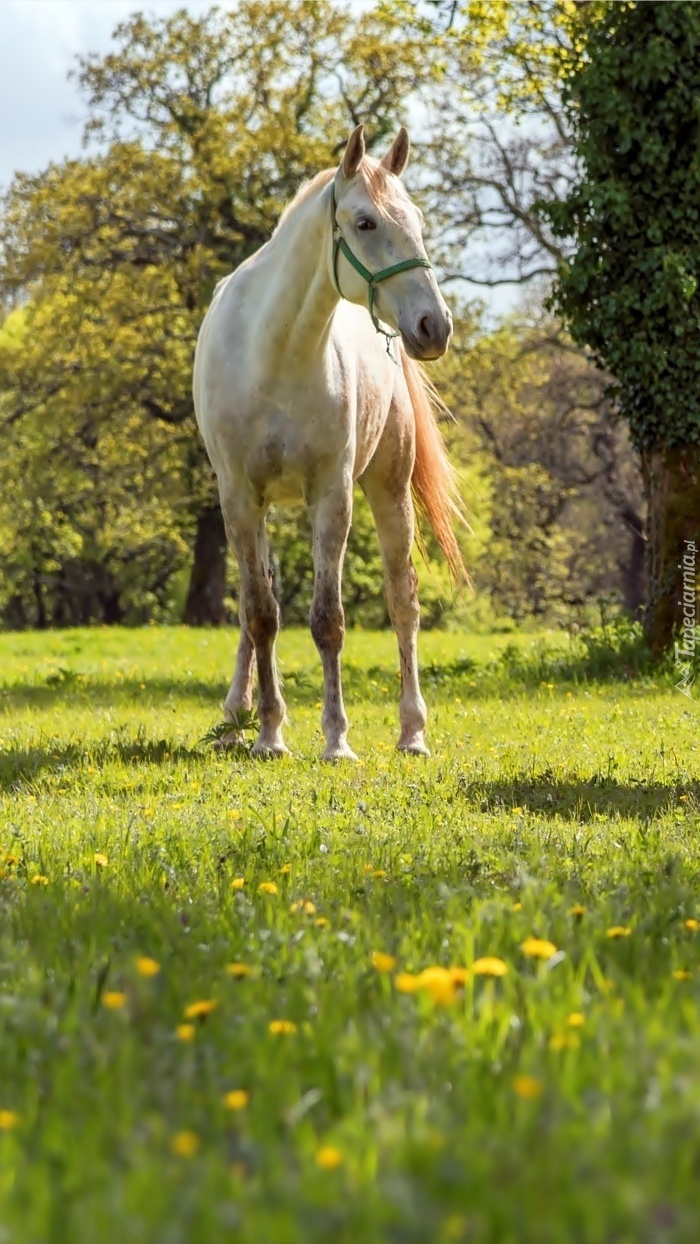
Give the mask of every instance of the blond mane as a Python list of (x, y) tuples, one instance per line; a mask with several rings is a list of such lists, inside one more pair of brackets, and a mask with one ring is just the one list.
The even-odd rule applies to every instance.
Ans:
[[(379, 211), (384, 214), (387, 204), (394, 196), (391, 177), (387, 170), (377, 161), (365, 156), (356, 174), (363, 182)], [(304, 204), (314, 192), (323, 188), (333, 179), (336, 173), (335, 167), (320, 171), (312, 178), (302, 184), (294, 198), (289, 201), (283, 210), (273, 234), (277, 232), (293, 212)]]

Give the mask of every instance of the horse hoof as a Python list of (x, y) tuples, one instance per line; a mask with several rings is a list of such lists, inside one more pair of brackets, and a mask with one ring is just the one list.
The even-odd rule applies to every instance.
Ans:
[(358, 758), (346, 741), (332, 746), (328, 744), (322, 756), (322, 760), (327, 761), (333, 761), (346, 760), (357, 761)]
[(272, 744), (262, 743), (258, 739), (251, 749), (251, 756), (258, 759), (267, 760), (278, 759), (282, 757), (291, 755), (289, 749), (281, 742)]
[(233, 731), (225, 735), (215, 741), (213, 745), (213, 750), (217, 752), (225, 752), (245, 743), (245, 737)]
[(429, 757), (431, 753), (424, 741), (420, 738), (416, 738), (405, 743), (401, 742), (397, 745), (397, 750), (404, 754), (425, 756)]

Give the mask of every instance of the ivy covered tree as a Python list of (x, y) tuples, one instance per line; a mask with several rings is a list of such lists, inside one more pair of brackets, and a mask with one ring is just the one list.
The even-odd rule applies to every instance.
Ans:
[(558, 235), (574, 237), (573, 257), (560, 264), (555, 300), (576, 341), (590, 349), (598, 365), (612, 376), (614, 395), (641, 456), (649, 509), (648, 532), (649, 604), (646, 615), (647, 635), (656, 653), (669, 646), (683, 619), (683, 559), (687, 544), (700, 536), (700, 120), (700, 5), (679, 3), (625, 3), (592, 4), (580, 55), (565, 82), (564, 97), (582, 173), (562, 203), (549, 204), (548, 211)]

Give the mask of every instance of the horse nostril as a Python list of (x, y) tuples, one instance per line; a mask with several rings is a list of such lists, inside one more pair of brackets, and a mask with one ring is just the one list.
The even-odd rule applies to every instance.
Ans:
[(433, 318), (427, 314), (420, 319), (418, 326), (419, 335), (425, 342), (431, 342), (433, 337), (434, 329)]

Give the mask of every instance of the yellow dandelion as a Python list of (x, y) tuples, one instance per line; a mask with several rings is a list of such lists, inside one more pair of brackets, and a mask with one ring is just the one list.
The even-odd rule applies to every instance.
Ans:
[(560, 1032), (552, 1035), (549, 1041), (549, 1049), (555, 1052), (559, 1052), (565, 1049), (575, 1049), (579, 1047), (580, 1041), (578, 1034)]
[(521, 944), (521, 950), (527, 955), (531, 957), (543, 959), (549, 959), (557, 952), (557, 948), (555, 944), (548, 940), (534, 937), (530, 937)]
[(196, 1030), (194, 1025), (190, 1023), (184, 1023), (177, 1026), (175, 1030), (176, 1036), (178, 1040), (185, 1042), (193, 1040), (195, 1035)]
[(677, 969), (673, 971), (673, 976), (675, 980), (682, 981), (686, 981), (691, 979), (692, 974), (690, 971), (682, 969)]
[(688, 930), (693, 932), (697, 931), (700, 927), (700, 923), (697, 919), (693, 918), (689, 918), (685, 920), (685, 926)]
[(338, 1168), (343, 1162), (343, 1153), (337, 1148), (330, 1145), (322, 1146), (317, 1152), (316, 1157), (316, 1164), (323, 1169), (328, 1170), (332, 1170)]
[(232, 1110), (237, 1111), (244, 1109), (248, 1105), (249, 1099), (249, 1093), (244, 1090), (232, 1090), (225, 1095), (223, 1100), (226, 1107)]
[(150, 978), (154, 977), (161, 971), (161, 964), (152, 958), (146, 956), (142, 956), (136, 959), (136, 968), (138, 973), (145, 978)]
[(426, 968), (420, 974), (418, 988), (428, 993), (435, 1005), (441, 1006), (453, 1003), (456, 998), (455, 986), (449, 969), (437, 966)]
[(225, 970), (227, 974), (237, 979), (241, 979), (255, 975), (255, 969), (247, 964), (240, 962), (233, 962), (226, 965)]
[(186, 1019), (203, 1019), (210, 1015), (218, 1006), (218, 1002), (213, 999), (194, 1001), (185, 1008), (184, 1013)]
[(269, 1023), (268, 1028), (271, 1035), (289, 1035), (294, 1034), (297, 1030), (297, 1025), (293, 1021), (281, 1019), (282, 1020), (274, 1020)]
[(512, 904), (512, 911), (517, 912), (522, 910), (522, 902), (518, 901)]
[(580, 904), (573, 904), (569, 910), (569, 914), (578, 919), (582, 918), (586, 913), (586, 907)]
[(567, 1024), (570, 1028), (575, 1028), (582, 1027), (585, 1023), (585, 1017), (583, 1013), (577, 1012), (573, 1012), (568, 1017)]
[(521, 814), (523, 812), (523, 808), (520, 806), (516, 806), (511, 809), (513, 815)]
[(13, 1110), (1, 1109), (0, 1112), (0, 1131), (9, 1131), (15, 1128), (19, 1122), (19, 1114)]
[(626, 937), (631, 934), (631, 928), (626, 926), (612, 926), (606, 930), (606, 936), (611, 939), (616, 939)]
[(11, 867), (16, 866), (19, 862), (19, 858), (15, 855), (10, 853), (5, 856), (5, 863), (7, 867)]
[(420, 975), (405, 972), (397, 975), (394, 979), (395, 988), (400, 992), (405, 993), (416, 993), (420, 988)]
[(316, 927), (322, 928), (326, 928), (330, 926), (330, 921), (325, 917), (318, 917), (315, 921)]
[(234, 890), (239, 890), (243, 888), (245, 884), (245, 879), (242, 877), (237, 877), (232, 880), (230, 884), (230, 888)]
[(476, 960), (472, 966), (472, 971), (474, 975), (483, 975), (495, 977), (502, 977), (506, 975), (508, 971), (507, 964), (501, 959), (497, 957), (483, 957)]
[(513, 1088), (516, 1095), (525, 1100), (533, 1100), (540, 1096), (542, 1089), (542, 1085), (540, 1081), (529, 1075), (519, 1075), (513, 1081)]
[(378, 951), (373, 951), (371, 958), (372, 964), (377, 971), (384, 973), (393, 971), (397, 964), (397, 959), (393, 956), (384, 952)]
[(94, 862), (96, 866), (100, 868), (104, 868), (108, 866), (109, 861), (107, 856), (99, 851), (94, 854)]
[(47, 886), (49, 882), (48, 876), (41, 874), (35, 874), (31, 879), (31, 884), (35, 886)]
[(190, 1157), (197, 1153), (200, 1146), (200, 1138), (194, 1131), (184, 1130), (175, 1134), (171, 1140), (171, 1150), (176, 1156), (183, 1157)]
[(316, 910), (315, 904), (309, 900), (306, 900), (303, 905), (304, 914), (311, 915), (315, 914)]
[(286, 863), (280, 867), (279, 872), (282, 875), (288, 875), (291, 871), (291, 863)]
[(122, 1009), (126, 1002), (126, 993), (119, 991), (105, 991), (102, 996), (101, 1002), (107, 1009), (114, 1010)]
[(466, 967), (455, 966), (448, 969), (450, 976), (455, 987), (460, 987), (464, 986), (469, 977), (469, 971)]
[(258, 887), (258, 892), (274, 896), (278, 895), (279, 889), (275, 882), (267, 881), (261, 883)]
[(371, 869), (369, 875), (373, 878), (379, 879), (386, 878), (387, 874), (387, 871), (382, 869)]

